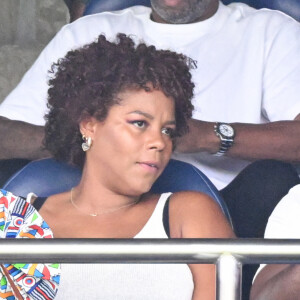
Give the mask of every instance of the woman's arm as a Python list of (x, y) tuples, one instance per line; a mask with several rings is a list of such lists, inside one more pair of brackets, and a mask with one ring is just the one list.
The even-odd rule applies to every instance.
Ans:
[[(208, 196), (197, 192), (181, 192), (172, 195), (170, 203), (170, 234), (172, 238), (234, 238), (235, 236), (231, 228), (219, 206), (215, 201)], [(215, 300), (216, 296), (216, 282), (215, 265), (199, 264), (189, 265), (193, 276), (194, 286), (193, 300), (203, 299), (208, 300)]]

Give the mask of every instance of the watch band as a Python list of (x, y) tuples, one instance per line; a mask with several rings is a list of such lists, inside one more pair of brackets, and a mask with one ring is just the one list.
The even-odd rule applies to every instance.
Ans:
[[(230, 124), (224, 123), (216, 122), (214, 126), (214, 131), (217, 136), (220, 140), (220, 147), (218, 151), (213, 155), (216, 156), (223, 156), (229, 149), (233, 144), (234, 142), (234, 138), (235, 134), (234, 130)], [(231, 133), (227, 135), (223, 134), (222, 133), (220, 129), (222, 127), (224, 127), (230, 129)]]

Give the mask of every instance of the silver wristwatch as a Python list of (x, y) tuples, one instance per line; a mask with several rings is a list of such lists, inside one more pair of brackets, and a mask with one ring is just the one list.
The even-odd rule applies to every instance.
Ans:
[(234, 142), (235, 132), (232, 126), (226, 123), (216, 122), (214, 126), (214, 131), (218, 138), (219, 136), (220, 140), (220, 147), (217, 153), (213, 154), (216, 156), (223, 156), (233, 144)]

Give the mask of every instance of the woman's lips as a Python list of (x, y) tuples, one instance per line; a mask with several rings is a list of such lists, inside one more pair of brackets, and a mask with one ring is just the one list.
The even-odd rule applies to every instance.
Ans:
[(138, 163), (141, 167), (147, 171), (152, 172), (157, 172), (159, 169), (160, 168), (158, 163), (156, 162), (138, 162)]

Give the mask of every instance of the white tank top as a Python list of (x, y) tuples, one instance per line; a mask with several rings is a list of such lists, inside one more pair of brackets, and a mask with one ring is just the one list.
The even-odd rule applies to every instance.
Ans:
[[(187, 264), (182, 264), (62, 264), (62, 269), (61, 280), (55, 300), (66, 300), (70, 299), (75, 300), (99, 299), (110, 300), (191, 300), (194, 286), (191, 272)], [(133, 238), (168, 238), (163, 225), (163, 211), (166, 201), (171, 193), (164, 193), (160, 198), (151, 216), (146, 224), (138, 234)]]

